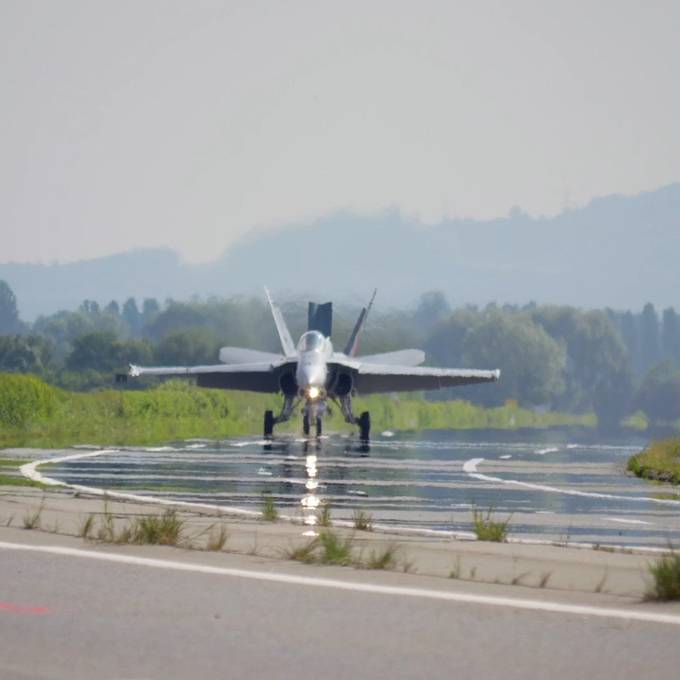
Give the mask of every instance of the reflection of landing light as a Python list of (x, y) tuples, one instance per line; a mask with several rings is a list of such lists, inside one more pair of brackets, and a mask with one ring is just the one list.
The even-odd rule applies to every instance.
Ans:
[(305, 485), (308, 492), (300, 501), (302, 508), (304, 525), (314, 526), (318, 523), (317, 510), (320, 505), (320, 499), (315, 493), (318, 486), (318, 482), (316, 478), (318, 473), (317, 466), (317, 456), (313, 454), (308, 454), (305, 459), (305, 467), (307, 478)]

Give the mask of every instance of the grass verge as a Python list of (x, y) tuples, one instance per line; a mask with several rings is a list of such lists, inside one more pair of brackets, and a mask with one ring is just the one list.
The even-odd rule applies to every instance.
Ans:
[(651, 443), (644, 451), (630, 457), (627, 463), (627, 469), (640, 477), (656, 481), (669, 482), (673, 484), (680, 484), (680, 438), (675, 437)]
[[(159, 386), (144, 390), (105, 390), (87, 393), (67, 391), (48, 384), (34, 376), (0, 373), (0, 447), (20, 446), (63, 447), (86, 442), (104, 445), (129, 444), (150, 444), (199, 436), (215, 438), (260, 432), (262, 412), (279, 407), (277, 396), (200, 388), (182, 381), (169, 381)], [(428, 429), (514, 429), (528, 427), (542, 428), (560, 425), (596, 426), (594, 415), (579, 416), (557, 413), (537, 413), (520, 407), (512, 400), (498, 408), (483, 408), (462, 400), (431, 402), (420, 399), (401, 399), (397, 403), (388, 396), (378, 395), (356, 400), (356, 411), (370, 410), (376, 431), (387, 429), (413, 430)], [(328, 417), (328, 428), (343, 428), (343, 419), (338, 410)], [(280, 431), (297, 431), (300, 423), (293, 421), (277, 426)]]

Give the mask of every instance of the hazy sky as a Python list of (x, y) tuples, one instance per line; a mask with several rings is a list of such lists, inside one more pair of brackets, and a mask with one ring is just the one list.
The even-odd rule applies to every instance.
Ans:
[(344, 207), (367, 214), (393, 206), (428, 223), (449, 216), (498, 217), (517, 205), (531, 213), (553, 213), (607, 193), (635, 193), (680, 180), (680, 1), (442, 1), (225, 2), (1, 0), (0, 13), (0, 261), (67, 261), (138, 247), (168, 245), (191, 261), (215, 259), (231, 242), (250, 230), (313, 218)]

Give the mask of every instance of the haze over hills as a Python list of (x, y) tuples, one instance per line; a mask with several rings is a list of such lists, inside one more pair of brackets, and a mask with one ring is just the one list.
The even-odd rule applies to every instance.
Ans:
[(313, 293), (316, 297), (364, 300), (374, 286), (378, 286), (382, 305), (410, 303), (426, 290), (444, 290), (453, 304), (524, 303), (531, 301), (591, 307), (639, 308), (649, 300), (660, 306), (680, 306), (680, 183), (630, 197), (616, 195), (595, 199), (583, 208), (568, 210), (555, 217), (531, 217), (516, 209), (507, 217), (486, 221), (459, 218), (428, 227), (391, 210), (373, 217), (340, 212), (311, 223), (286, 225), (273, 231), (260, 232), (238, 243), (212, 264), (186, 265), (175, 252), (165, 249), (132, 251), (91, 260), (65, 264), (0, 264), (0, 276), (15, 289), (23, 319), (78, 305), (85, 298), (104, 303), (129, 297), (185, 298), (195, 295), (259, 293), (264, 282), (280, 297)]

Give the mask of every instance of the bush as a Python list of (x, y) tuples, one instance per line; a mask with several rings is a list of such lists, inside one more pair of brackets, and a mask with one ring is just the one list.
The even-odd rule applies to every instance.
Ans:
[(24, 427), (33, 420), (47, 419), (53, 414), (59, 397), (59, 391), (47, 385), (38, 378), (28, 375), (0, 374), (0, 424), (10, 428), (20, 428)]

